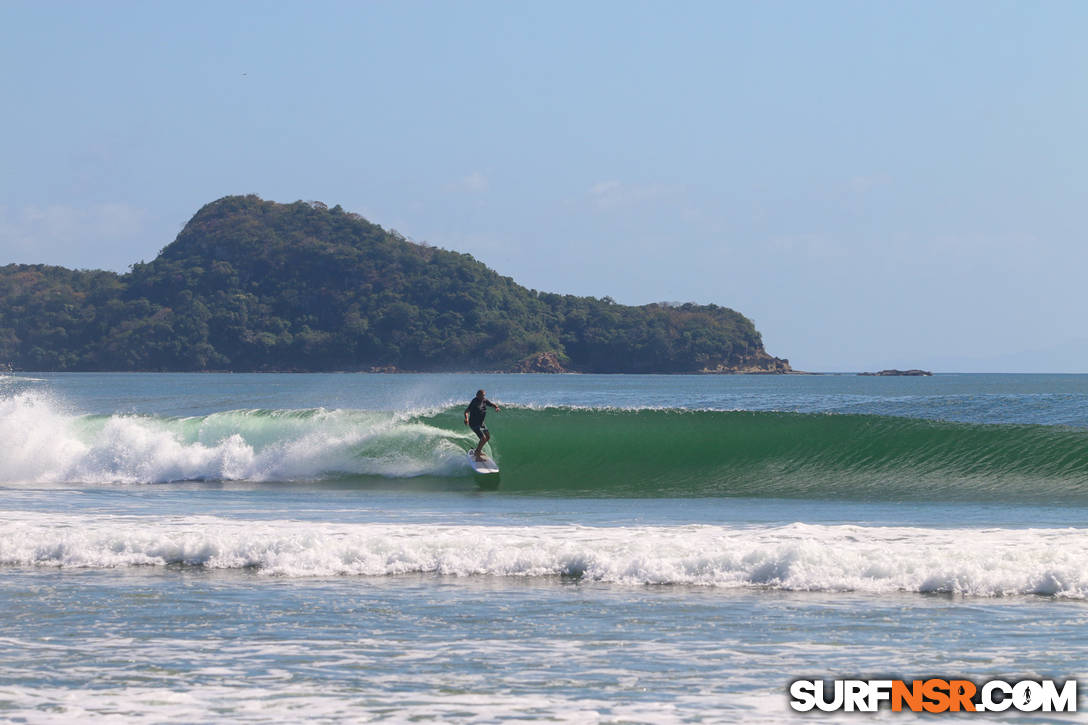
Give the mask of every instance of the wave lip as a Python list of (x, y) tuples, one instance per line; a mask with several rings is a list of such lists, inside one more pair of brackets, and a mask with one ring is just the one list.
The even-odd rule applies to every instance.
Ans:
[(948, 594), (983, 597), (1039, 595), (1088, 600), (1088, 531), (1081, 529), (947, 529), (799, 524), (749, 527), (692, 525), (622, 527), (341, 524), (277, 521), (251, 522), (204, 516), (178, 519), (142, 517), (84, 517), (21, 513), (0, 519), (0, 566), (102, 568), (185, 566), (226, 570), (251, 569), (262, 575), (301, 577), (429, 574), (458, 577), (566, 577), (628, 585), (682, 585), (815, 592), (857, 592), (877, 595), (903, 592)]

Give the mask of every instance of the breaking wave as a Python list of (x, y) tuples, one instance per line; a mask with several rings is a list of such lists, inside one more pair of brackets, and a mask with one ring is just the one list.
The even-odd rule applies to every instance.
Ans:
[[(509, 407), (487, 419), (494, 433), (492, 452), (502, 467), (502, 491), (510, 493), (609, 496), (717, 496), (847, 498), (867, 500), (985, 500), (1088, 503), (1088, 430), (1060, 426), (965, 423), (870, 415), (736, 411), (638, 410)], [(296, 481), (346, 477), (398, 479), (415, 477), (447, 479), (472, 475), (462, 452), (476, 441), (463, 426), (459, 410), (390, 413), (347, 409), (237, 410), (185, 418), (139, 415), (71, 415), (40, 395), (25, 393), (0, 399), (0, 481), (30, 483), (157, 483), (188, 480)]]
[(763, 588), (811, 592), (936, 593), (976, 596), (1042, 595), (1088, 599), (1088, 531), (1077, 529), (957, 529), (793, 524), (782, 526), (507, 526), (415, 524), (342, 524), (287, 521), (241, 521), (211, 516), (173, 517), (97, 517), (19, 512), (18, 517), (0, 518), (0, 566), (102, 568), (183, 566), (222, 570), (248, 569), (263, 575), (291, 577), (428, 574), (461, 577), (571, 577), (585, 580), (636, 585), (686, 585), (731, 588)]
[(190, 480), (290, 481), (349, 475), (400, 477), (459, 474), (467, 467), (463, 455), (468, 439), (415, 420), (378, 412), (318, 409), (304, 410), (236, 410), (195, 417), (175, 418), (140, 415), (80, 416), (66, 414), (45, 397), (23, 394), (0, 400), (0, 481), (52, 483), (155, 483)]

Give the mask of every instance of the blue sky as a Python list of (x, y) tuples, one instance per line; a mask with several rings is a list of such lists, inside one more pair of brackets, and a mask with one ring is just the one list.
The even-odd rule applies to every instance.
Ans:
[(612, 297), (627, 304), (686, 300), (730, 306), (755, 319), (769, 351), (808, 371), (924, 367), (940, 370), (1088, 372), (1086, 305), (1088, 178), (1088, 43), (1088, 3), (930, 2), (594, 2), (247, 2), (225, 3), (7, 2), (0, 4), (0, 158), (0, 261), (118, 269), (155, 256), (200, 206), (224, 195), (254, 193), (275, 201), (323, 200), (418, 240), (471, 253), (500, 272), (538, 290)]

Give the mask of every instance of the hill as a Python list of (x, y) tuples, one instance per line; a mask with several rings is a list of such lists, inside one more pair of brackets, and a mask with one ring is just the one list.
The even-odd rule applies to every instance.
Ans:
[(351, 213), (316, 202), (273, 203), (252, 195), (226, 197), (203, 207), (152, 262), (134, 264), (127, 275), (36, 265), (0, 266), (0, 360), (25, 370), (206, 370), (495, 370), (651, 373), (708, 372), (788, 372), (788, 362), (768, 355), (752, 322), (736, 311), (710, 304), (622, 306), (611, 300), (545, 293), (524, 288), (467, 255), (418, 244)]

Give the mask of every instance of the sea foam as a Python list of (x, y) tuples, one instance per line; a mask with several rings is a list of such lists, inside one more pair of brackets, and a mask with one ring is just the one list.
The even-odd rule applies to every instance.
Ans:
[(104, 568), (177, 565), (215, 569), (250, 569), (262, 575), (293, 577), (428, 574), (461, 577), (568, 577), (630, 585), (688, 585), (731, 588), (767, 588), (793, 591), (887, 593), (901, 592), (938, 593), (986, 597), (1033, 594), (1088, 599), (1088, 531), (1077, 529), (951, 529), (800, 524), (748, 527), (691, 525), (620, 527), (550, 526), (469, 526), (429, 524), (341, 524), (288, 521), (240, 521), (219, 517), (131, 517), (21, 513), (0, 516), (0, 565), (26, 567), (81, 567)]

